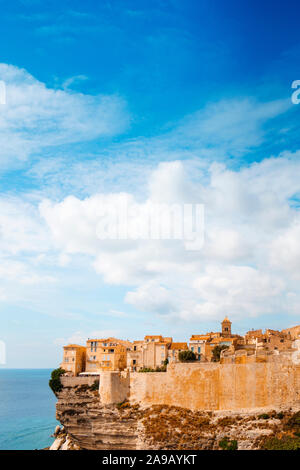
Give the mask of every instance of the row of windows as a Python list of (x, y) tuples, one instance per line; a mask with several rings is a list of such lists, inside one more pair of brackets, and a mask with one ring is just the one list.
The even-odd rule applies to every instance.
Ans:
[[(69, 362), (69, 361), (69, 357), (65, 357), (64, 362)], [(72, 359), (72, 362), (76, 361), (75, 360), (75, 358), (71, 358), (70, 359)]]
[[(95, 351), (97, 351), (98, 343), (97, 341), (92, 341), (90, 344), (91, 351), (97, 352)], [(117, 345), (114, 343), (102, 343), (102, 347), (115, 346)]]
[[(197, 351), (199, 353), (201, 353), (201, 348), (202, 347), (198, 346)], [(194, 349), (196, 348), (192, 347), (191, 346), (191, 351), (194, 352), (195, 352)]]

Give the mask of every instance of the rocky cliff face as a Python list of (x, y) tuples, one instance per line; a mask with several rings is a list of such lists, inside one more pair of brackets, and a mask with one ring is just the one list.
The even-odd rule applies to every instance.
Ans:
[(64, 387), (62, 391), (58, 394), (58, 401), (56, 407), (56, 416), (72, 439), (77, 444), (83, 449), (136, 449), (138, 444), (138, 421), (137, 417), (131, 414), (124, 416), (120, 410), (114, 406), (104, 406), (100, 403), (98, 391), (91, 391), (89, 385), (83, 385), (74, 387)]
[(54, 446), (60, 449), (86, 449), (90, 450), (141, 449), (217, 450), (222, 448), (259, 449), (285, 436), (292, 440), (290, 445), (300, 445), (300, 440), (294, 432), (300, 432), (300, 413), (295, 410), (264, 410), (254, 413), (240, 413), (192, 411), (187, 409), (162, 405), (156, 405), (149, 407), (142, 407), (125, 402), (118, 405), (102, 405), (97, 391), (93, 391), (89, 385), (80, 385), (72, 387), (65, 387), (57, 396), (57, 418), (63, 426), (63, 432), (59, 431)]

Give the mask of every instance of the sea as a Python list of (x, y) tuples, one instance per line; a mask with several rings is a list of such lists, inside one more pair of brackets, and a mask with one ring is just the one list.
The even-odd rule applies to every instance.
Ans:
[(27, 450), (42, 449), (50, 446), (53, 441), (52, 435), (57, 424), (59, 424), (55, 418), (55, 408), (56, 398), (48, 384), (51, 372), (51, 369), (0, 369), (0, 450)]

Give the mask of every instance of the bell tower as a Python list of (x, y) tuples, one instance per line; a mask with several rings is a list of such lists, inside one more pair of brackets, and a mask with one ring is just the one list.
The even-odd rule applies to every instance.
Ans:
[(222, 322), (221, 324), (222, 328), (222, 336), (225, 337), (231, 337), (231, 324), (232, 324), (230, 320), (229, 320), (227, 316), (226, 316)]

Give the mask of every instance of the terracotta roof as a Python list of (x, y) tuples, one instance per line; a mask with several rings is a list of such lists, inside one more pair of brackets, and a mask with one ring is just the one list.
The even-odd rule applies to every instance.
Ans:
[(68, 347), (79, 348), (85, 348), (85, 346), (83, 346), (76, 344), (70, 344), (63, 347), (66, 348), (70, 348)]
[(164, 338), (160, 335), (147, 335), (143, 338), (146, 339), (162, 339)]
[(187, 343), (181, 342), (183, 343), (171, 343), (171, 346), (170, 344), (169, 349), (173, 350), (177, 350), (182, 349), (187, 350), (188, 348)]
[(210, 339), (211, 336), (209, 335), (192, 335), (190, 339), (190, 341), (197, 340), (201, 340)]

